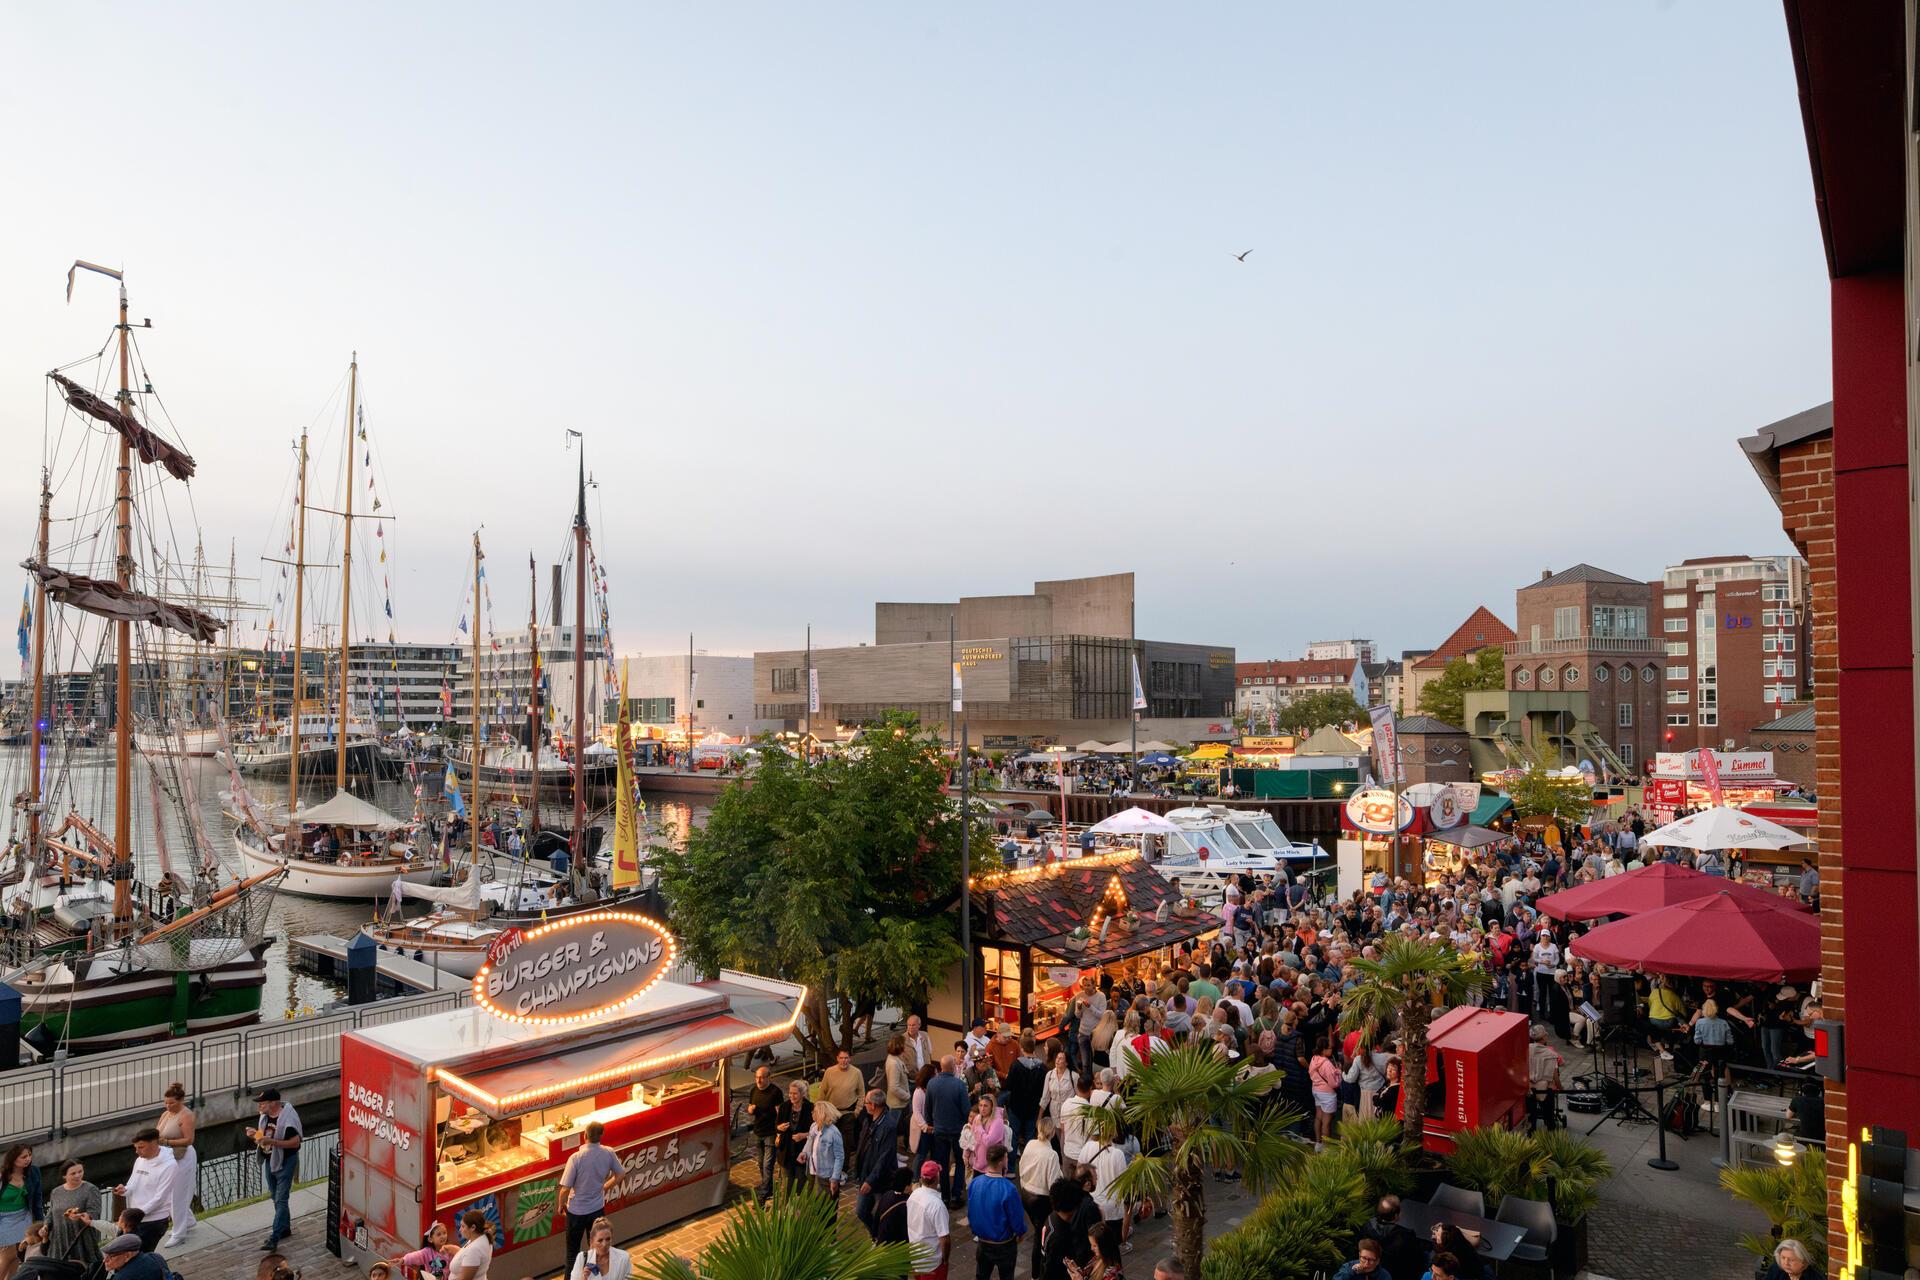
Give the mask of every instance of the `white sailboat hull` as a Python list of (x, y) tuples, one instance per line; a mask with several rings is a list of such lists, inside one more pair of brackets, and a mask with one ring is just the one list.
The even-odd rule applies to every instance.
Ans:
[[(396, 879), (422, 884), (433, 877), (435, 869), (428, 865), (399, 871), (391, 862), (359, 865), (289, 860), (284, 862), (286, 874), (278, 884), (279, 891), (309, 898), (364, 901), (388, 897)], [(244, 838), (234, 841), (242, 862), (244, 876), (258, 875), (283, 865), (283, 859)]]
[(136, 747), (144, 754), (202, 758), (215, 756), (220, 750), (220, 732), (213, 728), (194, 728), (165, 733), (140, 731), (135, 734)]

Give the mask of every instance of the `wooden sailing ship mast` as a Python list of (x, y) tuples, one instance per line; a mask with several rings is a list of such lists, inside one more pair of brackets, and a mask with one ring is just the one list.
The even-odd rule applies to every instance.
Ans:
[(287, 824), (285, 853), (289, 855), (297, 849), (297, 828), (294, 815), (298, 807), (301, 740), (300, 714), (304, 679), (303, 659), (305, 542), (307, 509), (308, 434), (303, 427), (298, 446), (297, 505), (294, 574), (294, 602), (291, 697), (289, 707), (290, 754), (289, 763)]
[(350, 361), (345, 438), (345, 498), (343, 516), (339, 674), (339, 703), (336, 737), (335, 781), (337, 790), (346, 790), (348, 756), (350, 627), (353, 506), (354, 491), (353, 458), (355, 453), (354, 426), (357, 395), (357, 351)]
[(543, 737), (540, 698), (541, 659), (538, 635), (538, 577), (534, 556), (529, 554), (530, 594), (529, 600), (531, 669), (528, 743), (530, 751), (530, 821), (524, 824), (526, 831), (525, 855), (533, 855), (533, 843), (540, 829), (540, 769), (539, 752)]
[(472, 644), (472, 751), (471, 755), (473, 788), (469, 811), (472, 865), (477, 866), (480, 849), (480, 810), (484, 786), (482, 778), (484, 746), (481, 734), (482, 709), (481, 700), (481, 658), (480, 643), (483, 553), (478, 530), (473, 534), (474, 568), (474, 606)]
[(585, 702), (585, 646), (587, 527), (585, 498), (584, 441), (580, 457), (577, 505), (573, 528), (576, 565), (576, 617), (573, 640), (574, 692), (573, 758), (572, 762), (573, 802), (569, 873), (573, 895), (576, 900), (584, 896), (586, 847)]
[[(29, 769), (27, 858), (30, 864), (37, 864), (40, 851), (43, 799), (42, 793), (43, 707), (45, 693), (46, 583), (36, 575), (32, 651), (32, 690)], [(49, 562), (50, 516), (51, 491), (49, 470), (43, 465), (37, 533), (37, 559), (42, 566)]]

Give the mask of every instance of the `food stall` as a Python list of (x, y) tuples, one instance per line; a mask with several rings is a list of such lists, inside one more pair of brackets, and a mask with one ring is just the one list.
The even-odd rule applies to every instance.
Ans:
[(561, 1268), (566, 1234), (557, 1183), (568, 1159), (583, 1144), (586, 1125), (598, 1121), (622, 1167), (606, 1205), (618, 1239), (634, 1236), (723, 1203), (729, 1186), (725, 1057), (786, 1039), (793, 1028), (805, 988), (731, 972), (697, 982), (675, 969), (675, 943), (663, 925), (636, 912), (595, 911), (504, 935), (474, 979), (471, 1006), (342, 1034), (340, 1228), (343, 1256), (360, 1266), (417, 1248), (436, 1221), (456, 1240), (458, 1218), (478, 1208), (494, 1228), (493, 1280), (518, 1280)]
[[(1056, 1034), (1077, 986), (1105, 971), (1117, 978), (1154, 976), (1174, 947), (1208, 939), (1221, 927), (1217, 916), (1194, 905), (1132, 848), (975, 877), (971, 885), (972, 937), (979, 994), (978, 1015), (1027, 1027), (1043, 1038)], [(934, 992), (927, 1014), (930, 1025), (958, 1031), (971, 1022), (971, 1012), (961, 1008), (957, 968), (942, 990)]]

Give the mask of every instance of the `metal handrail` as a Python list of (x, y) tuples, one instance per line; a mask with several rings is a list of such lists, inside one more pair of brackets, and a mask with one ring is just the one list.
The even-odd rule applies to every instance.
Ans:
[(36, 1065), (0, 1074), (0, 1143), (52, 1141), (75, 1131), (152, 1111), (167, 1083), (180, 1081), (196, 1104), (213, 1095), (242, 1093), (266, 1085), (281, 1087), (337, 1074), (340, 1064), (340, 1033), (460, 1007), (471, 995), (462, 989), (385, 1000), (317, 1017), (276, 1022)]

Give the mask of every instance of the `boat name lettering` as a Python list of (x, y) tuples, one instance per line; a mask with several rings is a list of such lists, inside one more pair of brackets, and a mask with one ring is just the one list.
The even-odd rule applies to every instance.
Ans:
[(413, 1137), (412, 1131), (394, 1120), (395, 1110), (393, 1101), (356, 1083), (348, 1082), (348, 1122), (395, 1146), (401, 1153), (410, 1150)]

